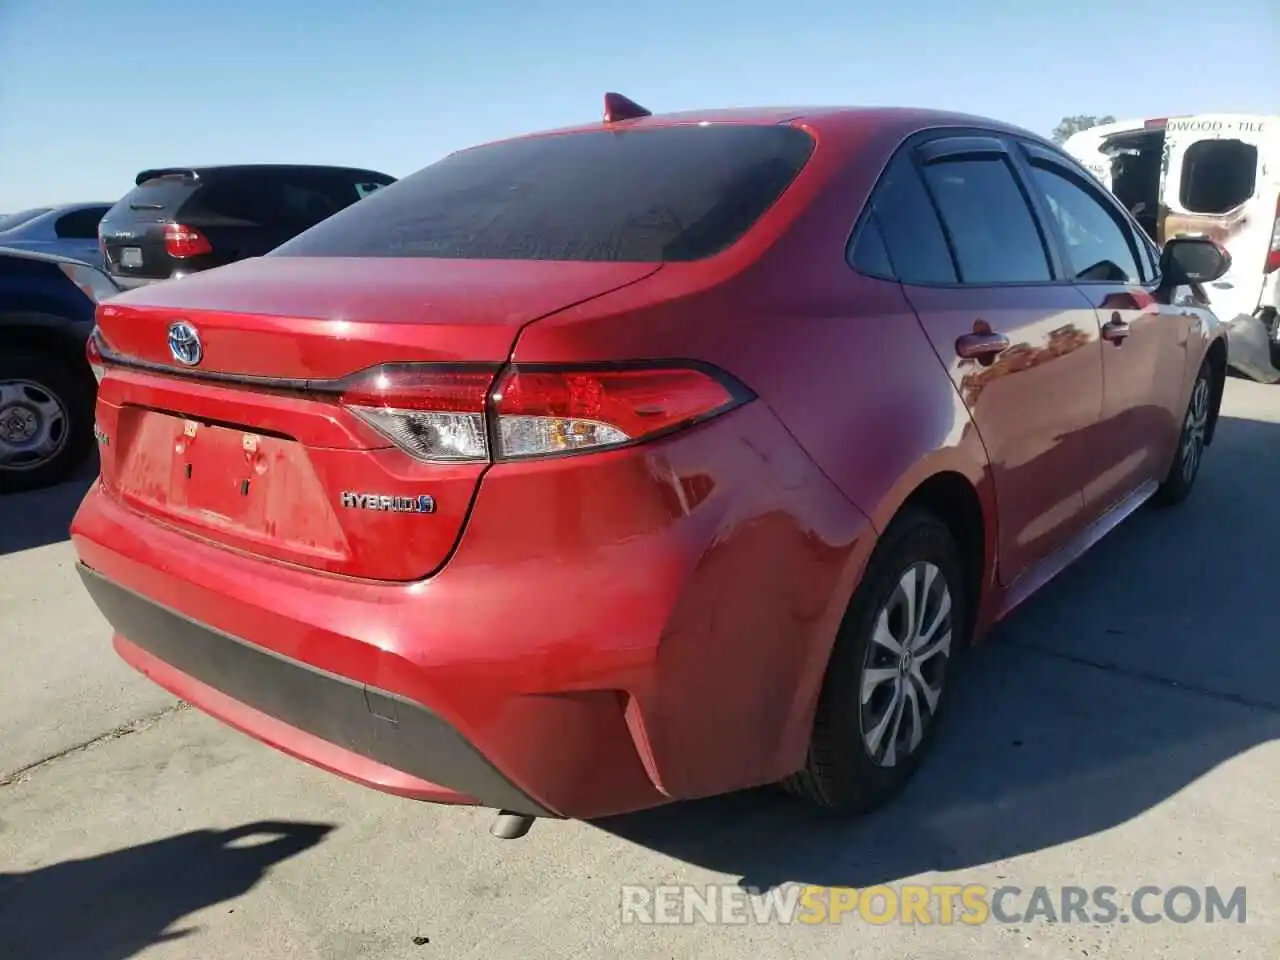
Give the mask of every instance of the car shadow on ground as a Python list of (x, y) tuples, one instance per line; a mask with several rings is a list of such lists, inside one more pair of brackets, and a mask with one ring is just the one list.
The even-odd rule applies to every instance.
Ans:
[(1280, 424), (1224, 417), (1197, 488), (1189, 501), (1176, 509), (1144, 508), (1005, 622), (960, 664), (948, 718), (930, 758), (902, 796), (880, 811), (850, 822), (836, 819), (770, 788), (594, 822), (597, 828), (672, 857), (739, 878), (740, 885), (764, 890), (789, 881), (862, 888), (934, 871), (956, 871), (1041, 850), (1113, 828), (1149, 810), (1224, 762), (1280, 737), (1280, 632), (1274, 600), (1280, 568), (1280, 513), (1272, 505), (1280, 473)]
[(49, 960), (126, 960), (153, 945), (183, 938), (194, 931), (194, 926), (174, 926), (182, 917), (247, 893), (277, 864), (318, 844), (332, 831), (332, 825), (294, 822), (256, 822), (225, 831), (199, 830), (80, 860), (65, 861), (23, 873), (0, 873), (0, 956)]
[(69, 526), (82, 500), (98, 474), (98, 461), (95, 455), (79, 468), (70, 479), (60, 484), (40, 490), (16, 493), (6, 493), (0, 497), (0, 556), (64, 541), (69, 538)]

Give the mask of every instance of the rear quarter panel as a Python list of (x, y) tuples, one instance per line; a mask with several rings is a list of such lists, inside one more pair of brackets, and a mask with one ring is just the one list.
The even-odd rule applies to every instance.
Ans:
[[(964, 405), (898, 284), (862, 277), (846, 264), (845, 247), (863, 201), (904, 132), (824, 134), (809, 167), (753, 232), (719, 258), (694, 264), (668, 264), (648, 279), (525, 326), (512, 352), (515, 363), (685, 358), (710, 362), (745, 382), (783, 427), (779, 436), (741, 436), (761, 460), (760, 469), (779, 472), (779, 501), (767, 539), (753, 536), (754, 523), (724, 527), (687, 581), (660, 643), (663, 659), (688, 665), (682, 703), (664, 702), (645, 719), (650, 744), (663, 744), (665, 731), (682, 731), (685, 739), (708, 747), (718, 742), (704, 708), (707, 702), (772, 704), (753, 713), (757, 729), (786, 731), (763, 740), (749, 764), (758, 782), (788, 774), (801, 766), (817, 697), (837, 628), (876, 539), (919, 484), (944, 470), (960, 474), (975, 488), (988, 518), (996, 514), (986, 455)], [(704, 774), (715, 767), (705, 750), (698, 753), (699, 771), (668, 759), (663, 784), (671, 796), (697, 795), (713, 780)], [(750, 651), (755, 668), (724, 673), (736, 651)], [(802, 591), (782, 569), (815, 569)], [(727, 570), (716, 544), (734, 543), (736, 560)], [(810, 609), (803, 618), (780, 617), (779, 606)], [(848, 538), (858, 516), (868, 519), (855, 543)], [(850, 506), (842, 511), (825, 499), (827, 489)], [(722, 781), (741, 780), (743, 771), (719, 770)], [(990, 523), (985, 553), (993, 561), (995, 537)], [(815, 550), (831, 559), (815, 568), (810, 554)], [(701, 602), (708, 595), (730, 598), (728, 605)], [(994, 563), (987, 562), (982, 582), (989, 586)], [(780, 552), (781, 542), (812, 545)], [(816, 611), (811, 597), (825, 590)]]

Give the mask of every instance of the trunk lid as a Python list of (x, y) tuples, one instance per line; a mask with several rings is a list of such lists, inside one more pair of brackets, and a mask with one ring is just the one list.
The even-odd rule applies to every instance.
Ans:
[[(415, 459), (337, 401), (332, 382), (384, 363), (425, 362), (468, 363), (496, 370), (507, 360), (520, 327), (535, 319), (642, 279), (660, 270), (660, 264), (298, 258), (271, 257), (237, 264), (123, 294), (100, 306), (97, 323), (111, 362), (100, 386), (98, 415), (104, 488), (128, 507), (156, 521), (257, 556), (345, 576), (404, 581), (428, 576), (448, 558), (462, 529), (486, 462), (430, 463)], [(202, 342), (203, 356), (194, 367), (180, 365), (169, 348), (169, 328), (179, 319), (191, 324)]]

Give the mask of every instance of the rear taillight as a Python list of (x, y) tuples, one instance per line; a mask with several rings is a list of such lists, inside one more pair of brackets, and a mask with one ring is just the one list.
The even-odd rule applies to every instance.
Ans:
[(690, 367), (652, 367), (628, 369), (552, 369), (510, 367), (491, 394), (497, 419), (500, 458), (507, 459), (541, 456), (617, 446), (648, 439), (725, 412), (746, 399), (745, 391), (717, 373)]
[(386, 365), (361, 375), (341, 395), (342, 404), (410, 454), (421, 460), (449, 462), (487, 460), (489, 455), (485, 414), (487, 392), (496, 372), (492, 369), (466, 369), (420, 365)]
[(105, 365), (98, 340), (96, 328), (86, 342), (86, 358), (97, 382), (101, 383), (105, 375)]
[(1275, 215), (1271, 235), (1269, 249), (1264, 267), (1264, 275), (1280, 270), (1280, 197), (1278, 195)]
[(164, 231), (164, 241), (167, 254), (174, 258), (183, 259), (212, 253), (213, 248), (207, 238), (197, 229), (181, 224), (166, 224)]
[(604, 450), (637, 443), (693, 425), (728, 411), (752, 398), (751, 392), (721, 372), (701, 365), (673, 364), (617, 367), (512, 366), (498, 375), (491, 369), (420, 365), (384, 366), (361, 375), (341, 393), (341, 403), (411, 455), (424, 461), (463, 462), (522, 459)]

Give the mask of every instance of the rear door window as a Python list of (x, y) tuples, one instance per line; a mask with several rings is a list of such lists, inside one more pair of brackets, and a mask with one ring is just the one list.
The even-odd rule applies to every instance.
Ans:
[(245, 225), (266, 226), (279, 224), (284, 217), (286, 204), (283, 196), (282, 184), (272, 177), (255, 172), (226, 173), (201, 187), (183, 211), (184, 218), (194, 214), (201, 218), (213, 218)]
[(464, 150), (374, 193), (273, 252), (281, 256), (384, 257), (653, 262), (696, 260), (715, 255), (742, 237), (777, 200), (808, 160), (814, 145), (808, 133), (790, 126), (711, 124), (534, 136)]
[(850, 261), (856, 269), (876, 276), (883, 267), (876, 262), (881, 252), (875, 245), (877, 238), (883, 245), (883, 251), (892, 266), (892, 276), (906, 284), (953, 284), (957, 282), (957, 274), (938, 216), (915, 167), (904, 150), (891, 161), (872, 194), (869, 216), (877, 229), (875, 238), (864, 243), (860, 229), (855, 248), (850, 251)]
[(923, 173), (950, 237), (962, 284), (1022, 283), (1052, 280), (1052, 271), (1036, 222), (1007, 159), (1000, 157), (967, 158), (963, 156), (933, 162), (924, 167)]
[(1201, 140), (1190, 145), (1184, 152), (1179, 190), (1179, 200), (1184, 210), (1191, 213), (1215, 215), (1227, 213), (1250, 200), (1255, 193), (1258, 164), (1258, 148), (1254, 145), (1231, 139)]
[(322, 185), (285, 179), (280, 186), (281, 215), (283, 222), (291, 226), (310, 226), (330, 216), (347, 204), (334, 195), (336, 191), (323, 189)]

